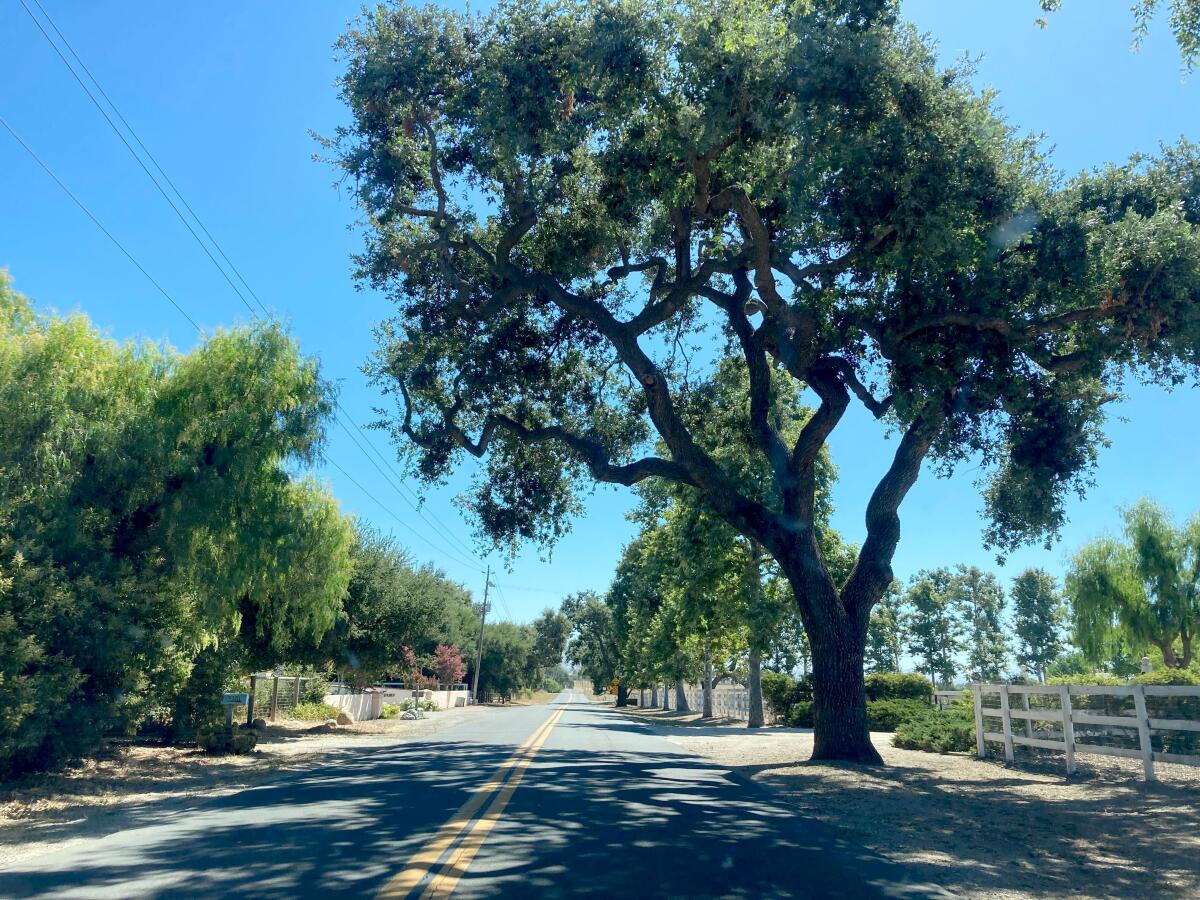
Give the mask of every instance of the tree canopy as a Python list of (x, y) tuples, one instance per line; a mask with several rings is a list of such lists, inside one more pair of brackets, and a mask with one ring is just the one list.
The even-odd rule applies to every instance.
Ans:
[(6, 699), (0, 726), (0, 772), (43, 766), (92, 750), (104, 734), (131, 729), (149, 717), (167, 716), (193, 675), (193, 662), (206, 653), (216, 690), (229, 667), (312, 653), (337, 617), (350, 573), (350, 528), (323, 487), (291, 478), (287, 467), (316, 458), (331, 402), (330, 388), (279, 326), (263, 325), (213, 334), (187, 355), (151, 345), (119, 344), (100, 335), (83, 316), (38, 316), (0, 273), (0, 656)]
[(1124, 511), (1126, 542), (1105, 536), (1081, 548), (1074, 557), (1066, 580), (1066, 591), (1071, 600), (1075, 640), (1092, 662), (1103, 662), (1123, 645), (1136, 655), (1152, 646), (1157, 649), (1167, 667), (1187, 668), (1193, 659), (1195, 639), (1200, 622), (1200, 513), (1178, 527), (1162, 507), (1144, 499)]
[[(1200, 349), (1200, 152), (1188, 142), (1070, 178), (1055, 171), (1034, 138), (1021, 137), (969, 83), (969, 68), (939, 69), (931, 49), (886, 0), (654, 5), (642, 0), (549, 3), (517, 0), (477, 17), (399, 3), (377, 7), (340, 41), (346, 67), (341, 90), (354, 119), (329, 145), (356, 189), (369, 228), (357, 275), (393, 296), (398, 314), (379, 328), (380, 347), (370, 369), (398, 403), (390, 424), (424, 479), (443, 481), (466, 453), (485, 461), (468, 499), (485, 535), (499, 544), (557, 538), (593, 481), (629, 485), (656, 478), (698, 489), (713, 512), (772, 555), (790, 583), (813, 649), (817, 757), (877, 760), (866, 729), (862, 658), (870, 610), (891, 583), (901, 505), (926, 460), (945, 471), (968, 458), (983, 459), (987, 541), (1001, 552), (1059, 532), (1065, 497), (1085, 489), (1102, 436), (1103, 408), (1128, 373), (1170, 385), (1195, 374)], [(900, 437), (865, 511), (866, 538), (847, 578), (838, 580), (823, 556), (814, 525), (819, 452), (854, 401)], [(775, 488), (761, 496), (703, 445), (695, 426), (713, 412), (703, 389), (717, 369), (686, 349), (690, 340), (722, 345), (745, 360), (751, 446), (765, 461)], [(801, 429), (789, 434), (772, 409), (774, 386), (793, 382), (811, 391), (817, 408)]]
[(1048, 667), (1061, 656), (1064, 648), (1063, 626), (1066, 612), (1055, 578), (1044, 570), (1031, 568), (1023, 571), (1014, 578), (1011, 592), (1014, 608), (1014, 629), (1017, 661), (1036, 674), (1041, 681), (1045, 681)]

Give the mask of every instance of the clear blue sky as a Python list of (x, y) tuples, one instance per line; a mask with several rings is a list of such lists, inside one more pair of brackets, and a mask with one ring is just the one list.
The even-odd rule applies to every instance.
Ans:
[[(358, 247), (350, 198), (333, 188), (333, 169), (314, 161), (310, 129), (327, 134), (345, 118), (332, 85), (339, 72), (330, 47), (359, 5), (333, 2), (168, 4), (136, 2), (114, 5), (42, 0), (58, 25), (263, 300), (290, 323), (305, 352), (320, 356), (326, 376), (339, 380), (343, 405), (358, 422), (368, 422), (379, 399), (359, 370), (373, 346), (371, 326), (390, 312), (383, 298), (351, 287), (349, 255)], [(998, 89), (1004, 113), (1020, 129), (1047, 134), (1059, 166), (1070, 173), (1146, 150), (1184, 134), (1199, 139), (1200, 73), (1186, 81), (1166, 27), (1156, 28), (1140, 54), (1131, 54), (1128, 0), (1072, 0), (1039, 31), (1036, 0), (909, 0), (905, 15), (936, 38), (945, 61), (982, 53), (978, 83)], [(147, 180), (15, 0), (0, 5), (0, 112), (205, 329), (247, 320), (248, 313)], [(0, 130), (0, 263), (41, 307), (83, 311), (115, 337), (153, 338), (186, 349), (196, 342), (194, 331), (14, 143)], [(1070, 504), (1070, 522), (1059, 546), (1018, 552), (1000, 573), (1006, 579), (1028, 564), (1061, 573), (1067, 553), (1094, 534), (1117, 526), (1117, 506), (1151, 494), (1182, 516), (1200, 508), (1200, 392), (1188, 386), (1170, 395), (1134, 386), (1107, 429), (1114, 446), (1102, 452), (1096, 485), (1085, 501)], [(606, 588), (622, 545), (630, 536), (627, 491), (601, 487), (548, 563), (532, 547), (499, 576), (498, 615), (524, 621), (572, 590)], [(921, 568), (961, 562), (996, 568), (981, 544), (976, 472), (964, 469), (945, 481), (925, 472), (903, 509), (903, 537), (894, 568), (902, 578)], [(482, 586), (482, 574), (406, 531), (385, 508), (440, 548), (447, 543), (417, 517), (340, 430), (333, 428), (328, 453), (366, 489), (362, 491), (333, 467), (322, 470), (345, 509), (392, 531), (422, 560), (432, 560), (470, 588)], [(861, 540), (862, 508), (891, 451), (879, 427), (856, 409), (831, 442), (840, 473), (835, 524), (849, 540)], [(454, 488), (430, 494), (427, 508), (463, 542), (472, 530), (453, 507)], [(385, 438), (374, 432), (369, 439), (391, 458)]]

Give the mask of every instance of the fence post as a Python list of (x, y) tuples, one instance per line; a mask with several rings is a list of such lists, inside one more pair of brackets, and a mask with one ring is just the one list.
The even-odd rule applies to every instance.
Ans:
[(1011, 763), (1015, 761), (1012, 736), (1009, 695), (1009, 684), (1000, 684), (1000, 694), (1002, 717), (1005, 757), (1007, 762)]
[(254, 719), (255, 701), (257, 676), (251, 675), (249, 681), (249, 692), (247, 708), (247, 725), (251, 725)]
[(301, 679), (300, 677), (296, 677), (294, 685), (293, 700), (293, 709), (300, 704), (300, 691)]
[(986, 750), (984, 736), (983, 716), (982, 707), (982, 692), (980, 683), (972, 684), (974, 702), (978, 757), (981, 759), (986, 758)]
[(272, 688), (269, 719), (274, 722), (277, 716), (278, 703), (279, 676), (273, 676), (272, 681)]
[[(1027, 717), (1025, 720), (1025, 733), (1027, 738), (1032, 738), (1033, 734), (1032, 719)], [(1022, 693), (1023, 706), (1023, 710), (1028, 713), (1030, 710), (1029, 697), (1028, 693)]]
[(1059, 685), (1060, 704), (1062, 709), (1063, 723), (1063, 733), (1065, 748), (1067, 774), (1074, 774), (1076, 770), (1074, 756), (1074, 745), (1075, 741), (1072, 716), (1073, 712), (1070, 694), (1069, 685)]
[(1147, 709), (1145, 700), (1144, 685), (1133, 685), (1133, 693), (1138, 726), (1140, 747), (1143, 761), (1145, 781), (1155, 781), (1153, 754)]

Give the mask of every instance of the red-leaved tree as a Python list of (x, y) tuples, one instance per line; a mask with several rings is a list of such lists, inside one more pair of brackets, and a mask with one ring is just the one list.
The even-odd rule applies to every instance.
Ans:
[(432, 667), (438, 679), (439, 684), (453, 684), (460, 683), (465, 675), (466, 669), (460, 649), (457, 645), (447, 645), (439, 644), (435, 649), (432, 662)]

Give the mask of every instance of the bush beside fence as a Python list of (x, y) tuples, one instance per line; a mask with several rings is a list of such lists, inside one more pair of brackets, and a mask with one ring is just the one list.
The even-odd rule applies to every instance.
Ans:
[(1154, 762), (1200, 766), (1200, 686), (1134, 683), (1123, 685), (1034, 685), (972, 684), (977, 752), (982, 759), (987, 756), (987, 742), (1002, 744), (1005, 760), (1013, 762), (1015, 745), (1063, 752), (1067, 773), (1075, 772), (1075, 752), (1141, 759), (1146, 780), (1155, 780)]

